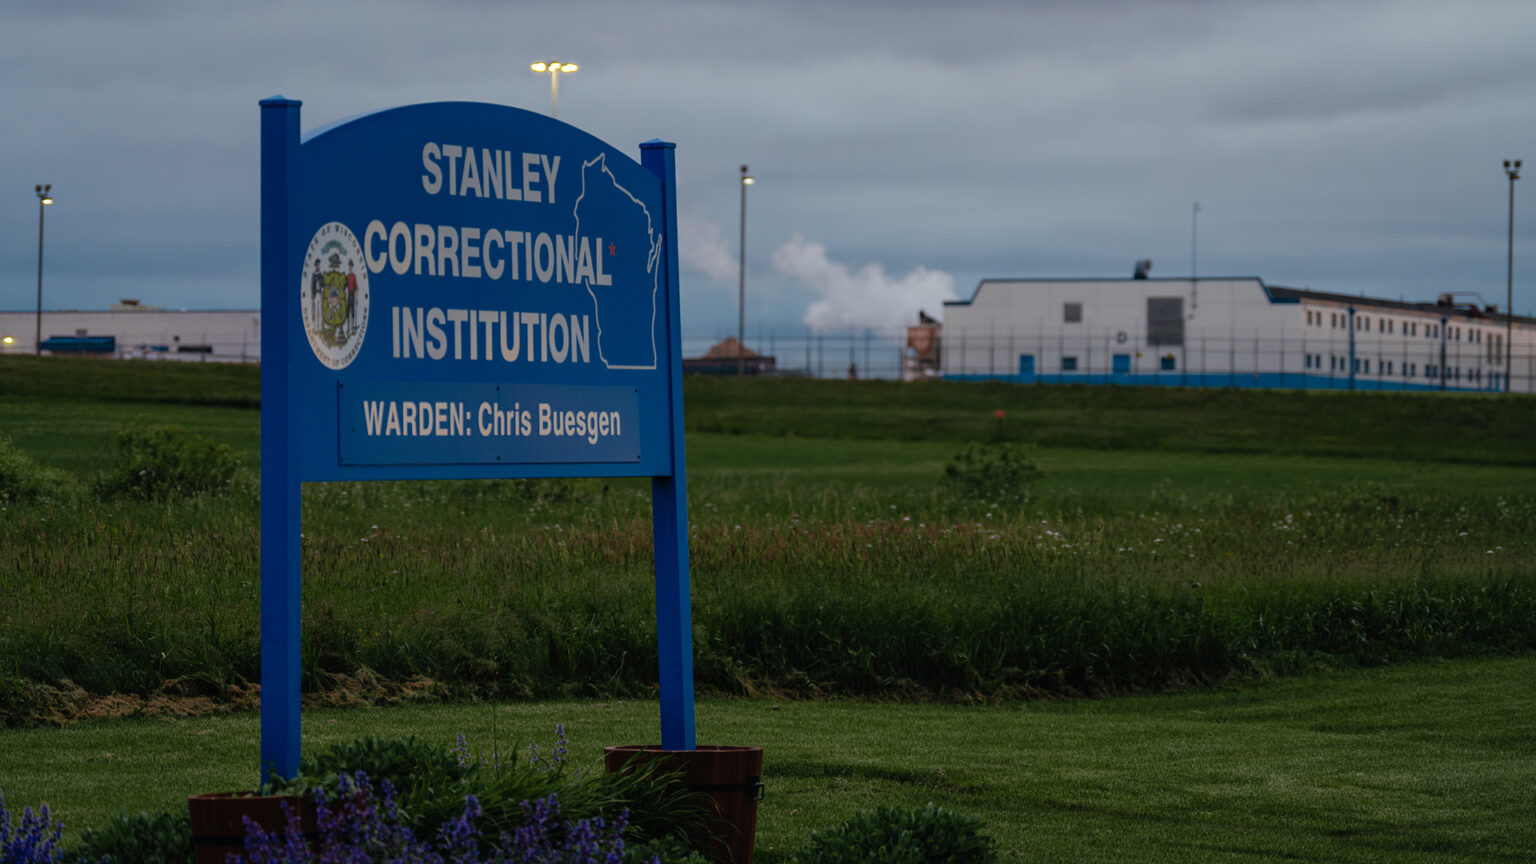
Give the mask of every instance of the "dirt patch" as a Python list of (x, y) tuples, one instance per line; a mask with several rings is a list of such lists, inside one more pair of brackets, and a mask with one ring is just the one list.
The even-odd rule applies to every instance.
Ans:
[[(215, 689), (206, 683), (171, 678), (152, 694), (93, 694), (66, 679), (52, 684), (10, 681), (9, 703), (0, 713), (0, 725), (17, 726), (62, 725), (74, 722), (132, 717), (193, 717), (259, 710), (261, 685), (241, 680)], [(441, 682), (421, 675), (400, 682), (381, 678), (370, 669), (362, 668), (351, 674), (328, 675), (323, 689), (302, 695), (304, 707), (361, 707), (447, 700), (452, 694)]]

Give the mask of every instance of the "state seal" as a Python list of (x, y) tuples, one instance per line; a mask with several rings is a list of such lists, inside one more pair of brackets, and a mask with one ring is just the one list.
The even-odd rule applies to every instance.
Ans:
[(362, 346), (369, 315), (368, 269), (365, 265), (361, 245), (351, 230), (342, 223), (332, 221), (320, 227), (309, 244), (301, 273), (300, 300), (305, 331), (316, 358), (328, 368), (339, 370), (349, 365), (356, 357)]

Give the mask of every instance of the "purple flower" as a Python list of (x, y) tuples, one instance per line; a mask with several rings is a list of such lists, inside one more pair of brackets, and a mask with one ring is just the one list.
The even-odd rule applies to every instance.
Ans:
[(557, 768), (564, 765), (568, 752), (568, 742), (566, 736), (565, 728), (563, 724), (557, 724), (556, 729), (557, 741), (551, 755), (553, 765)]
[(406, 824), (395, 802), (395, 790), (387, 781), (381, 784), (381, 799), (365, 774), (342, 778), (340, 791), (333, 800), (321, 790), (316, 792), (318, 852), (305, 842), (296, 816), (290, 809), (286, 831), (270, 834), (250, 823), (245, 855), (232, 859), (238, 864), (515, 864), (616, 864), (622, 860), (627, 810), (611, 821), (598, 817), (571, 822), (561, 817), (557, 795), (522, 803), (523, 823), (510, 835), (503, 833), (493, 842), (487, 842), (474, 823), (483, 810), (474, 795), (466, 796), (463, 814), (442, 825), (433, 843), (417, 838)]
[(47, 805), (42, 805), (35, 814), (30, 806), (25, 807), (19, 824), (13, 825), (11, 815), (4, 805), (3, 794), (0, 794), (0, 862), (7, 864), (52, 864), (61, 860), (60, 840), (63, 826), (53, 821)]

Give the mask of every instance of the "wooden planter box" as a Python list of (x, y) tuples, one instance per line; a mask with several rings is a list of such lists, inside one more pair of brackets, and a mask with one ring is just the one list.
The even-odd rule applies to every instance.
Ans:
[(229, 853), (244, 851), (247, 832), (244, 820), (247, 816), (269, 833), (282, 833), (290, 823), (284, 805), (299, 816), (300, 829), (313, 847), (317, 833), (315, 805), (312, 800), (299, 796), (265, 796), (246, 793), (215, 793), (188, 797), (188, 804), (195, 864), (224, 864)]
[(663, 750), (658, 746), (630, 745), (605, 747), (605, 766), (610, 773), (628, 772), (657, 765), (663, 772), (680, 772), (682, 781), (692, 790), (704, 794), (710, 802), (710, 830), (716, 841), (706, 853), (717, 864), (752, 864), (758, 803), (764, 793), (761, 779), (762, 749), (758, 747), (726, 746), (701, 746), (694, 750)]

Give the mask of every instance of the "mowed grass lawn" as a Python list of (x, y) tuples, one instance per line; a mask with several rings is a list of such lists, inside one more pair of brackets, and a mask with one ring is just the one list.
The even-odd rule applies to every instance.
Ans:
[[(1536, 857), (1536, 657), (1414, 664), (1263, 681), (1195, 693), (996, 705), (897, 704), (865, 701), (783, 702), (761, 699), (709, 699), (698, 704), (700, 742), (762, 745), (767, 792), (759, 812), (758, 861), (774, 864), (802, 846), (809, 832), (873, 807), (916, 807), (930, 802), (981, 818), (1004, 862), (1517, 862)], [(0, 732), (0, 785), (10, 806), (48, 801), (71, 828), (100, 823), (119, 806), (153, 812), (180, 807), (186, 794), (250, 787), (254, 781), (258, 725), (255, 715), (127, 720)], [(657, 708), (654, 702), (627, 700), (438, 705), (306, 712), (306, 747), (317, 747), (361, 735), (413, 735), (448, 746), (462, 732), (476, 750), (524, 753), (530, 740), (548, 749), (556, 723), (566, 724), (576, 764), (599, 765), (601, 745), (657, 741)]]

